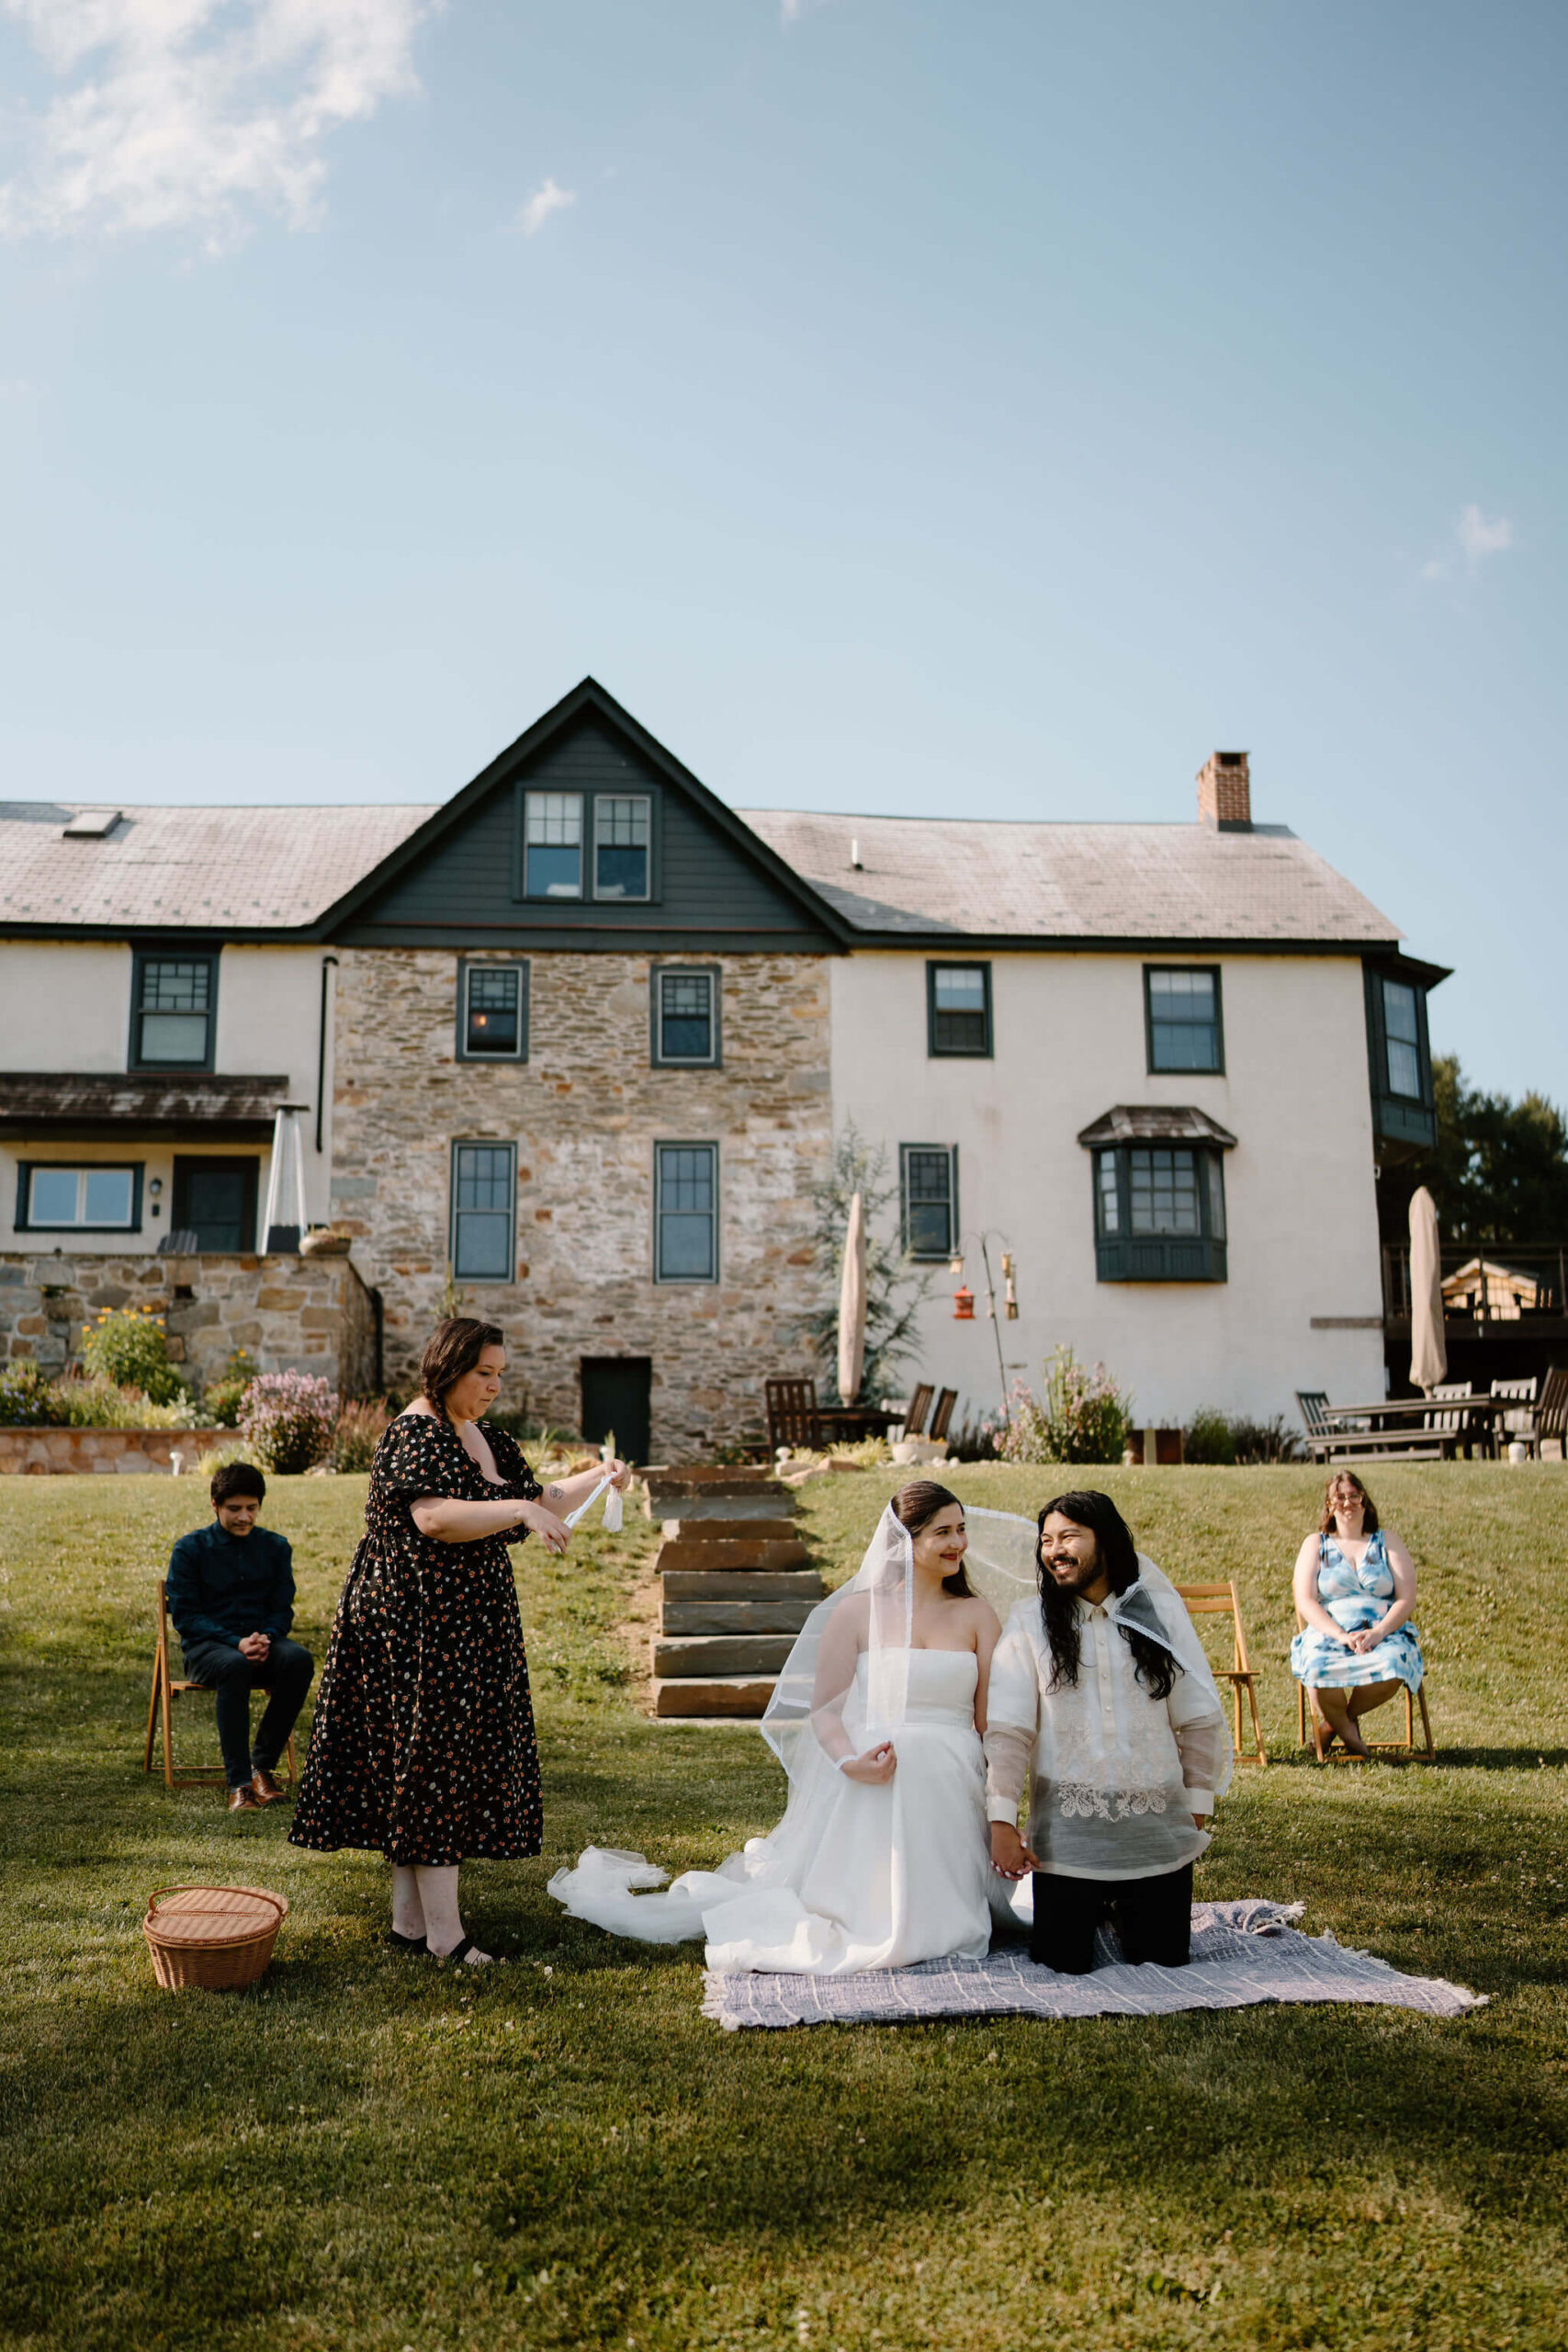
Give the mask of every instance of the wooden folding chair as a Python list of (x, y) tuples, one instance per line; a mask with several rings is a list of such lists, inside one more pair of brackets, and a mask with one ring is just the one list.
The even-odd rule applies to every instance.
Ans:
[(957, 1399), (957, 1390), (953, 1388), (943, 1388), (940, 1393), (931, 1421), (929, 1433), (930, 1441), (934, 1443), (944, 1443), (947, 1439), (952, 1417)]
[[(1357, 1720), (1367, 1747), (1375, 1752), (1408, 1753), (1414, 1759), (1433, 1760), (1437, 1753), (1430, 1722), (1424, 1679), (1413, 1694), (1407, 1684), (1404, 1689), (1407, 1729), (1404, 1739), (1379, 1739), (1370, 1736), (1363, 1717)], [(1331, 1761), (1324, 1747), (1326, 1726), (1315, 1709), (1311, 1707), (1306, 1685), (1297, 1680), (1299, 1745), (1311, 1747), (1318, 1763)], [(1415, 1711), (1418, 1703), (1425, 1743), (1424, 1748), (1418, 1747), (1415, 1736)], [(1355, 1759), (1345, 1750), (1331, 1760), (1347, 1761)], [(1297, 1625), (1300, 1631), (1305, 1623), (1298, 1611)]]
[[(1234, 1581), (1214, 1581), (1177, 1587), (1180, 1598), (1191, 1615), (1211, 1614), (1228, 1616), (1233, 1623), (1233, 1664), (1230, 1669), (1217, 1669), (1221, 1677), (1231, 1682), (1235, 1714), (1235, 1739), (1237, 1759), (1267, 1765), (1269, 1758), (1262, 1734), (1255, 1693), (1255, 1673), (1250, 1665), (1236, 1587)], [(1242, 1703), (1244, 1690), (1249, 1709), (1254, 1746), (1250, 1751), (1244, 1747)]]
[(794, 1450), (817, 1451), (822, 1443), (815, 1382), (811, 1379), (769, 1378), (764, 1381), (770, 1450), (775, 1454), (782, 1446)]
[[(194, 1679), (172, 1678), (165, 1583), (161, 1577), (157, 1584), (157, 1634), (145, 1738), (144, 1771), (152, 1771), (154, 1741), (161, 1722), (164, 1782), (167, 1790), (227, 1782), (224, 1765), (175, 1767), (173, 1724), (175, 1702), (181, 1697), (201, 1691), (211, 1692), (213, 1686)], [(288, 1781), (291, 1790), (298, 1779), (294, 1737), (291, 1732), (287, 1745)]]
[(932, 1402), (933, 1389), (931, 1384), (922, 1383), (915, 1387), (907, 1408), (902, 1431), (903, 1438), (919, 1438), (925, 1434), (926, 1421)]

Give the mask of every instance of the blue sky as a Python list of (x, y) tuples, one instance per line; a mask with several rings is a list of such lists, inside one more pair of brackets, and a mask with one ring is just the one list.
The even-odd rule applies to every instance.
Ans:
[(0, 744), (8, 797), (126, 801), (441, 799), (589, 671), (734, 805), (1185, 821), (1211, 748), (1252, 752), (1255, 813), (1302, 832), (1456, 976), (1433, 998), (1433, 1037), (1484, 1084), (1568, 1098), (1562, 967), (1564, 814), (1564, 10), (1558, 5), (1055, 5), (1055, 0), (0, 0), (0, 487), (6, 540)]

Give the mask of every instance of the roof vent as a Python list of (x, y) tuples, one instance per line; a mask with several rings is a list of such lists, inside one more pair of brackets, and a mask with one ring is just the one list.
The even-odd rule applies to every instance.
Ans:
[(859, 840), (852, 837), (850, 843), (850, 865), (852, 870), (863, 870), (863, 865)]
[(62, 829), (62, 839), (101, 839), (109, 834), (121, 819), (122, 813), (119, 809), (95, 808), (79, 810)]

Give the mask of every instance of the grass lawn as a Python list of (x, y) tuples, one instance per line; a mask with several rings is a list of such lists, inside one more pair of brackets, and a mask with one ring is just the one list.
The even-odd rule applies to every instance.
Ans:
[[(632, 1948), (563, 1917), (543, 1893), (547, 1874), (589, 1841), (640, 1846), (672, 1867), (709, 1864), (777, 1816), (782, 1781), (754, 1731), (655, 1727), (617, 1628), (653, 1546), (641, 1520), (558, 1565), (529, 1545), (519, 1570), (546, 1774), (547, 1856), (466, 1872), (469, 1921), (513, 1959), (481, 1984), (387, 1949), (387, 1870), (376, 1856), (309, 1856), (285, 1844), (285, 1809), (231, 1821), (210, 1793), (168, 1794), (139, 1770), (150, 1659), (152, 1574), (175, 1534), (205, 1516), (199, 1488), (156, 1478), (0, 1479), (4, 1741), (0, 2110), (5, 2173), (0, 2340), (12, 2346), (434, 2347), (1561, 2347), (1568, 2339), (1568, 1469), (1454, 1464), (1380, 1469), (1372, 1490), (1416, 1555), (1438, 1763), (1318, 1770), (1295, 1750), (1289, 1571), (1321, 1481), (1298, 1470), (1103, 1472), (1145, 1548), (1179, 1580), (1234, 1574), (1242, 1586), (1276, 1763), (1239, 1771), (1198, 1881), (1204, 1895), (1304, 1898), (1307, 1926), (1492, 1996), (1460, 2023), (1367, 2007), (728, 2035), (699, 2017), (699, 1951)], [(154, 1885), (199, 1877), (268, 1883), (294, 1906), (264, 1986), (247, 1996), (167, 1996), (154, 1987), (139, 1921)], [(292, 1539), (301, 1577), (298, 1632), (321, 1657), (363, 1501), (364, 1480), (277, 1481), (265, 1517)], [(854, 1563), (892, 1479), (869, 1473), (808, 1487), (802, 1504), (825, 1567)], [(1050, 1474), (975, 1468), (954, 1480), (968, 1498), (1027, 1510), (1050, 1490)], [(207, 1702), (187, 1702), (185, 1736), (215, 1752)]]

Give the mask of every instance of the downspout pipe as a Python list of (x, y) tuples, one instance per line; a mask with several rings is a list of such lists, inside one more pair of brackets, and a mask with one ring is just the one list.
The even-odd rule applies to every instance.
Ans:
[(320, 1157), (323, 1151), (324, 1101), (326, 1080), (329, 1001), (330, 998), (329, 967), (336, 967), (341, 960), (334, 955), (328, 955), (321, 960), (318, 1059), (318, 1079), (315, 1125), (315, 1152)]

